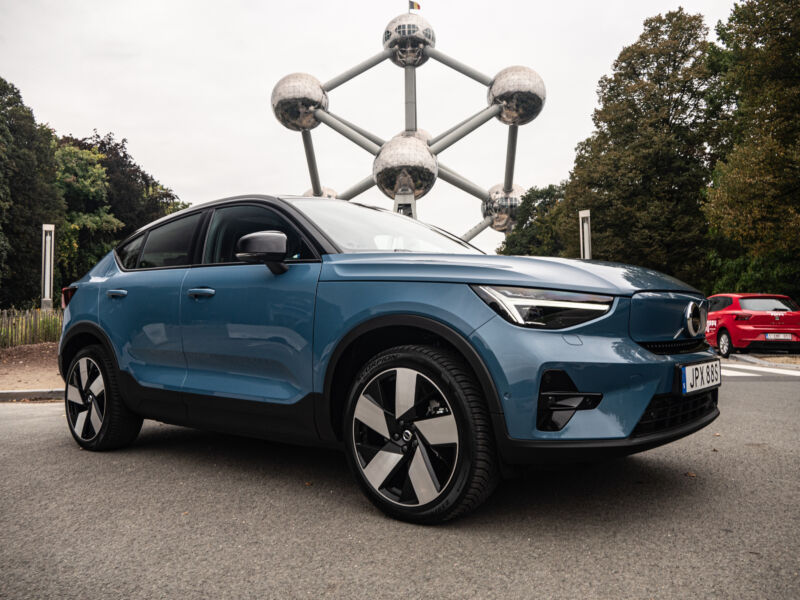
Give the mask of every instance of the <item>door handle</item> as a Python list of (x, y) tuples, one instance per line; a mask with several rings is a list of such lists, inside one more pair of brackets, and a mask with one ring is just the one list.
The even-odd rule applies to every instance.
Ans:
[(210, 297), (215, 295), (215, 290), (211, 288), (205, 287), (199, 288), (193, 288), (188, 290), (187, 295), (194, 298), (205, 297)]
[(127, 296), (127, 290), (121, 289), (111, 289), (106, 292), (108, 297), (113, 298), (123, 298)]

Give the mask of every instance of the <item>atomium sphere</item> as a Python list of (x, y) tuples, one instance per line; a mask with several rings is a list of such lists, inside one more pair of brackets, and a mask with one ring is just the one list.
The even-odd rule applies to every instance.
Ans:
[(435, 47), (435, 34), (429, 23), (421, 15), (413, 14), (403, 14), (391, 20), (384, 31), (383, 38), (383, 48), (395, 50), (390, 58), (397, 66), (419, 66), (428, 59), (423, 50), (425, 46)]
[[(337, 198), (337, 194), (335, 190), (327, 187), (322, 187), (322, 194), (318, 197), (329, 198)], [(305, 197), (314, 197), (313, 188), (307, 190), (303, 195)]]
[(525, 192), (524, 188), (516, 184), (512, 184), (512, 189), (510, 193), (504, 192), (502, 183), (491, 187), (489, 190), (489, 200), (485, 202), (482, 207), (484, 217), (492, 217), (492, 222), (491, 227), (497, 231), (503, 232), (507, 232), (512, 229), (517, 216), (518, 209), (521, 203), (521, 199)]
[(546, 97), (545, 85), (541, 77), (532, 69), (522, 66), (514, 66), (502, 70), (497, 74), (489, 88), (487, 97), (489, 105), (498, 104), (503, 108), (498, 116), (499, 120), (508, 125), (523, 125), (535, 119), (542, 110)]
[(319, 80), (309, 74), (295, 73), (283, 77), (274, 87), (271, 98), (272, 107), (276, 117), (283, 125), (292, 130), (299, 131), (316, 127), (320, 123), (313, 114), (316, 109), (326, 110), (328, 106), (328, 97)]
[(393, 199), (398, 195), (413, 194), (417, 199), (423, 196), (434, 186), (438, 173), (438, 165), (436, 157), (430, 152), (427, 142), (420, 139), (412, 134), (400, 134), (385, 143), (376, 157), (373, 166), (373, 177), (378, 187), (384, 194)]

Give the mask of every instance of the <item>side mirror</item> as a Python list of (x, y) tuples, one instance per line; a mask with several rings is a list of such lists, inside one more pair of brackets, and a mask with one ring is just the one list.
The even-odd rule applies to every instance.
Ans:
[(285, 263), (287, 252), (287, 236), (281, 231), (260, 231), (243, 236), (238, 241), (236, 247), (236, 259), (246, 262), (266, 264), (272, 273), (277, 275), (286, 272), (288, 268)]

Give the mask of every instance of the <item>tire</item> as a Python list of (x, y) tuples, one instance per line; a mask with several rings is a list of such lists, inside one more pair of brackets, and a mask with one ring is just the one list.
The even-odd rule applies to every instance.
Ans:
[(463, 515), (475, 509), (492, 493), (500, 477), (489, 414), (479, 387), (470, 371), (459, 357), (451, 352), (433, 347), (409, 345), (392, 348), (377, 355), (363, 367), (351, 389), (344, 418), (343, 432), (349, 465), (364, 493), (378, 508), (391, 517), (415, 523), (435, 524)]
[(65, 391), (65, 406), (68, 425), (74, 439), (84, 449), (95, 451), (110, 450), (130, 445), (136, 438), (142, 426), (142, 418), (130, 411), (123, 403), (115, 376), (114, 366), (104, 349), (98, 345), (92, 345), (81, 350), (72, 361), (67, 372)]
[(733, 346), (732, 341), (729, 334), (726, 330), (722, 330), (718, 335), (717, 340), (717, 346), (719, 354), (724, 358), (728, 358), (733, 351), (734, 350)]

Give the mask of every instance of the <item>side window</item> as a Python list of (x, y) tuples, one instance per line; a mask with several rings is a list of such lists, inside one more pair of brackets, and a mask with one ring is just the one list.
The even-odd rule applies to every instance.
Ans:
[(720, 299), (721, 301), (719, 308), (716, 310), (721, 310), (727, 308), (731, 306), (733, 302), (733, 299), (729, 297), (724, 297)]
[(235, 258), (236, 244), (241, 237), (254, 232), (274, 230), (283, 232), (287, 237), (287, 258), (297, 260), (317, 258), (295, 228), (283, 216), (269, 208), (251, 205), (240, 205), (220, 208), (216, 209), (208, 229), (203, 259), (203, 264), (211, 264), (241, 262)]
[(191, 253), (193, 240), (202, 222), (202, 213), (197, 213), (171, 222), (151, 230), (147, 235), (143, 251), (137, 268), (149, 268), (191, 265)]
[(117, 254), (122, 266), (126, 269), (134, 269), (144, 240), (145, 235), (141, 235), (130, 241), (123, 246), (117, 249)]

